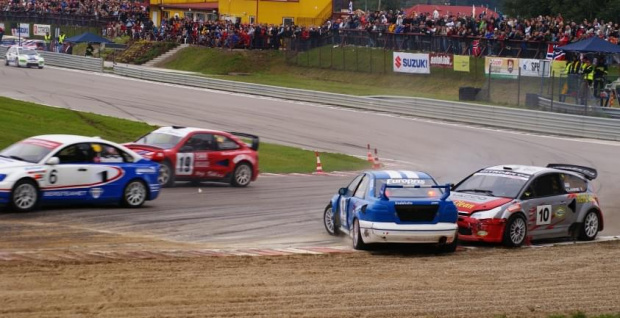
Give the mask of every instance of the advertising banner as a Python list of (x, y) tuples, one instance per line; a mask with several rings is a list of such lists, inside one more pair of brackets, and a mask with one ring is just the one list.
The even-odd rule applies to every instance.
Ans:
[(19, 25), (19, 29), (15, 28), (14, 27), (11, 31), (13, 36), (20, 36), (25, 38), (30, 37), (30, 28), (28, 23), (20, 23)]
[(523, 59), (519, 59), (519, 65), (521, 69), (521, 76), (532, 77), (550, 77), (550, 72), (551, 66), (550, 68), (551, 60)]
[(396, 72), (408, 73), (423, 74), (430, 74), (429, 54), (416, 54), (400, 52), (393, 52), (393, 71)]
[(485, 57), (485, 75), (489, 76), (489, 68), (491, 71), (491, 76), (494, 77), (513, 78), (517, 78), (518, 74), (519, 60), (518, 58), (507, 58), (489, 57)]
[(461, 55), (454, 55), (453, 58), (454, 59), (453, 63), (454, 67), (454, 71), (465, 72), (470, 72), (470, 58), (469, 56)]
[(34, 24), (33, 27), (33, 34), (36, 36), (45, 36), (47, 32), (49, 32), (51, 36), (51, 27), (50, 25), (40, 24)]
[(453, 55), (449, 54), (437, 53), (431, 53), (430, 56), (430, 64), (432, 67), (449, 68), (453, 68)]

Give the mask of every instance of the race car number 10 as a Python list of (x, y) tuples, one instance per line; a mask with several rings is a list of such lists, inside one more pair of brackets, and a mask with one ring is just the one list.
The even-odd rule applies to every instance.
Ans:
[(176, 172), (177, 175), (190, 175), (193, 173), (194, 153), (178, 153), (177, 155)]
[(551, 220), (551, 214), (552, 206), (550, 205), (543, 205), (541, 206), (537, 206), (537, 211), (536, 224), (539, 225), (543, 225), (550, 224)]

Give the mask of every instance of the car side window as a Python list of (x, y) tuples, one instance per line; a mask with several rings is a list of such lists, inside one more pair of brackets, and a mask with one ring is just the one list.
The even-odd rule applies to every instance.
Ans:
[(92, 148), (90, 143), (81, 143), (68, 146), (59, 151), (55, 156), (59, 158), (60, 164), (65, 164), (88, 163), (92, 163), (95, 156), (95, 152)]
[(578, 177), (572, 175), (566, 174), (560, 174), (560, 178), (564, 187), (565, 191), (568, 193), (578, 193), (587, 191), (587, 182), (584, 180)]
[(93, 161), (97, 163), (122, 163), (133, 162), (133, 157), (118, 148), (111, 145), (105, 144), (92, 144), (91, 146), (95, 151), (95, 156)]
[(349, 194), (353, 194), (357, 188), (361, 180), (364, 175), (362, 174), (353, 179), (353, 181), (347, 186)]
[(551, 173), (549, 174), (543, 175), (535, 179), (533, 183), (533, 187), (534, 197), (545, 197), (559, 195), (566, 193), (564, 187), (560, 183), (559, 175), (556, 173)]
[(366, 192), (368, 188), (369, 182), (369, 178), (366, 176), (364, 176), (364, 177), (354, 194), (355, 197), (363, 199), (365, 196)]
[(215, 139), (219, 150), (232, 150), (239, 149), (240, 147), (236, 142), (229, 138), (225, 136), (219, 135), (215, 135)]
[(214, 140), (214, 136), (212, 134), (198, 133), (192, 136), (187, 140), (182, 148), (187, 147), (188, 151), (210, 151), (218, 149), (216, 144)]

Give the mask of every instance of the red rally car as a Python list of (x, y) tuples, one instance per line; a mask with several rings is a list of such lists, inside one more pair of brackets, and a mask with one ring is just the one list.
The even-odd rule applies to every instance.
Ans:
[[(125, 144), (125, 146), (135, 151), (144, 157), (160, 163), (159, 183), (164, 187), (174, 186), (175, 181), (190, 181), (194, 182), (207, 181), (227, 182), (233, 186), (244, 187), (256, 179), (259, 173), (258, 154), (259, 138), (254, 135), (177, 126), (161, 127), (131, 143)], [(240, 138), (250, 141), (249, 145)]]

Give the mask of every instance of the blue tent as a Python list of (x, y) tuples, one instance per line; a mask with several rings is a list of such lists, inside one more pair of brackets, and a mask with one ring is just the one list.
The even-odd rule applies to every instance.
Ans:
[(587, 39), (556, 48), (556, 51), (574, 52), (583, 53), (604, 53), (611, 54), (620, 53), (620, 46), (611, 43), (597, 37), (593, 37)]
[(66, 39), (65, 42), (76, 43), (83, 43), (87, 42), (92, 43), (113, 43), (113, 42), (107, 39), (89, 32), (88, 32), (83, 33), (83, 34), (71, 37)]

